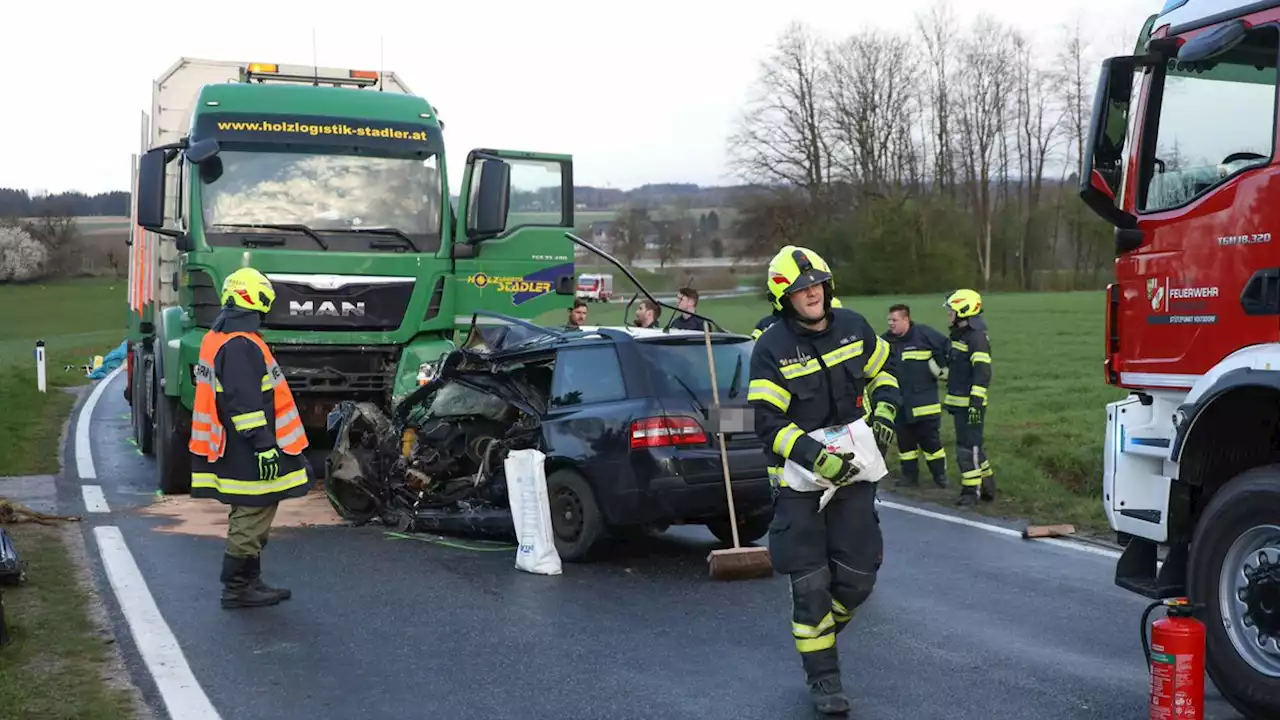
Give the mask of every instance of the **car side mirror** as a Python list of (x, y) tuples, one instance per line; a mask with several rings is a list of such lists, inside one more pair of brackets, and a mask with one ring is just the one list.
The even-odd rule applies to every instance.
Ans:
[(473, 194), (473, 204), (468, 219), (467, 236), (471, 241), (476, 242), (496, 236), (502, 233), (506, 228), (510, 196), (510, 165), (498, 158), (486, 158), (477, 165), (479, 180)]

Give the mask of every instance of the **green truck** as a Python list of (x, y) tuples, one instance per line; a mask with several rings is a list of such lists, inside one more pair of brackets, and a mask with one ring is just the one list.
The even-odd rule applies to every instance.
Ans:
[(136, 443), (144, 454), (156, 456), (157, 487), (165, 493), (186, 493), (190, 486), (188, 439), (194, 392), (193, 371), (202, 337), (218, 314), (222, 278), (241, 266), (253, 266), (271, 278), (278, 297), (262, 326), (302, 410), (313, 450), (327, 448), (326, 417), (341, 400), (372, 401), (389, 408), (414, 389), (479, 309), (531, 319), (551, 309), (570, 307), (576, 290), (573, 244), (565, 237), (574, 217), (572, 158), (567, 155), (480, 149), (469, 152), (455, 207), (451, 201), (441, 121), (434, 107), (390, 72), (182, 58), (154, 82), (151, 113), (143, 115), (142, 152), (133, 159), (126, 384)]

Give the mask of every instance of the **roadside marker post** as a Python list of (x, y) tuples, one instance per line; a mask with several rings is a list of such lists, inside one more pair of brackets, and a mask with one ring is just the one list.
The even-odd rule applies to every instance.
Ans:
[(46, 387), (46, 363), (45, 344), (43, 340), (37, 340), (35, 350), (35, 356), (37, 368), (37, 381), (38, 391), (42, 393), (47, 392)]

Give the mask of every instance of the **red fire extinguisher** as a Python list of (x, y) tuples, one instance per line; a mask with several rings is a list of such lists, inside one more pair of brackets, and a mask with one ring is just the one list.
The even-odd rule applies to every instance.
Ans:
[[(1187, 598), (1174, 598), (1153, 603), (1143, 612), (1143, 647), (1150, 673), (1149, 720), (1204, 720), (1204, 682), (1205, 626), (1193, 616), (1194, 609)], [(1148, 646), (1146, 627), (1151, 611), (1163, 605), (1167, 615), (1151, 624), (1151, 638)]]

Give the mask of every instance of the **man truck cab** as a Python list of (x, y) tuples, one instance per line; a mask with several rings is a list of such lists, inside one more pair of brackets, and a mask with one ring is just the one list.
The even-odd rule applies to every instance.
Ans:
[[(1280, 0), (1171, 0), (1145, 24), (1133, 56), (1109, 58), (1102, 65), (1079, 188), (1085, 203), (1115, 227), (1115, 277), (1105, 293), (1104, 382), (1128, 391), (1128, 398), (1107, 405), (1103, 491), (1106, 514), (1125, 549), (1117, 567), (1116, 584), (1151, 598), (1189, 596), (1207, 629), (1207, 672), (1229, 702), (1247, 717), (1280, 717), (1280, 184), (1277, 166), (1277, 59), (1280, 54)], [(1161, 565), (1156, 563), (1160, 547), (1168, 549)]]

